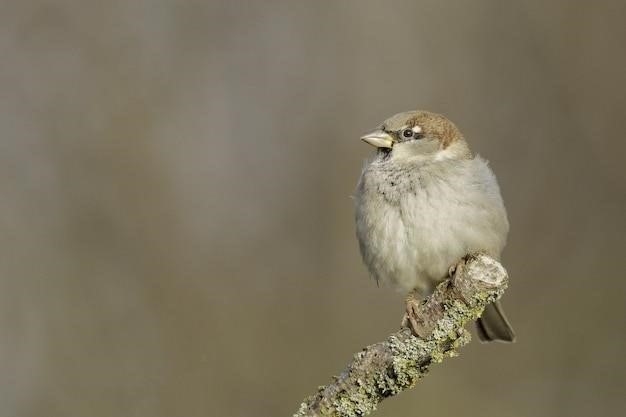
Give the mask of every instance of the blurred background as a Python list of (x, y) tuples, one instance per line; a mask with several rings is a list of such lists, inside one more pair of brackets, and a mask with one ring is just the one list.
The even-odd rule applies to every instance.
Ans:
[(471, 343), (459, 357), (437, 366), (416, 388), (382, 404), (376, 416), (567, 416), (618, 415), (626, 409), (625, 277), (624, 272), (626, 185), (625, 2), (386, 1), (296, 2), (41, 1), (3, 2), (0, 23), (0, 401), (1, 416), (280, 416), (295, 413), (302, 399), (343, 369), (354, 352), (398, 329), (402, 313), (401, 296), (386, 288), (377, 288), (361, 263), (354, 234), (352, 194), (364, 160), (373, 150), (357, 139), (392, 113), (419, 108), (444, 113), (461, 128), (475, 150), (492, 162), (509, 212), (512, 231), (502, 260), (512, 279), (504, 303), (520, 340), (513, 345)]

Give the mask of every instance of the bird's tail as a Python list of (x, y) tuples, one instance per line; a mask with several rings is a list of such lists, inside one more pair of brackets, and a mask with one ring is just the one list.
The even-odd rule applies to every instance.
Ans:
[(498, 300), (495, 302), (487, 305), (481, 317), (476, 322), (477, 332), (479, 337), (482, 342), (500, 341), (501, 342), (515, 342), (515, 334), (503, 311), (502, 307)]

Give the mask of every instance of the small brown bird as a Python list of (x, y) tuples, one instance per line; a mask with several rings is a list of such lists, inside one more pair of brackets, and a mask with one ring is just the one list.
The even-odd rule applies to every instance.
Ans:
[[(408, 294), (404, 324), (416, 331), (415, 306), (421, 298), (430, 294), (439, 283), (448, 277), (450, 268), (455, 265), (467, 254), (482, 252), (498, 259), (505, 245), (509, 227), (506, 213), (495, 176), (484, 159), (472, 153), (462, 134), (455, 125), (443, 116), (425, 111), (410, 111), (391, 116), (378, 129), (360, 138), (378, 149), (363, 169), (356, 191), (356, 230), (362, 257), (370, 272), (378, 282), (389, 283)], [(488, 305), (477, 324), (479, 338), (484, 341), (514, 341), (515, 335), (498, 302)]]

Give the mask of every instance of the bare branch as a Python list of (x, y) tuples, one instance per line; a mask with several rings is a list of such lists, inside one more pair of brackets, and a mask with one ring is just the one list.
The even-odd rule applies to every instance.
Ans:
[(472, 338), (463, 326), (479, 317), (487, 304), (499, 298), (506, 288), (508, 281), (507, 273), (500, 263), (485, 255), (480, 254), (469, 257), (458, 265), (453, 277), (441, 283), (432, 295), (423, 302), (419, 316), (422, 320), (423, 331), (418, 332), (424, 337), (414, 337), (408, 329), (402, 329), (392, 335), (385, 341), (368, 346), (354, 356), (347, 369), (330, 384), (319, 388), (318, 392), (305, 400), (294, 417), (323, 416), (338, 416), (347, 417), (367, 415), (376, 409), (377, 404), (383, 400), (414, 386), (416, 382), (427, 374), (431, 364), (441, 362), (444, 358), (456, 356), (459, 348), (469, 342)]

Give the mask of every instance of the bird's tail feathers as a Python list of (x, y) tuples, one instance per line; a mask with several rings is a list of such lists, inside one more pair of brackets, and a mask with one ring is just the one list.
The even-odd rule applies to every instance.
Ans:
[(482, 342), (500, 341), (501, 342), (515, 342), (515, 333), (506, 317), (499, 301), (495, 301), (494, 303), (488, 304), (480, 318), (476, 322), (477, 332), (479, 337)]

